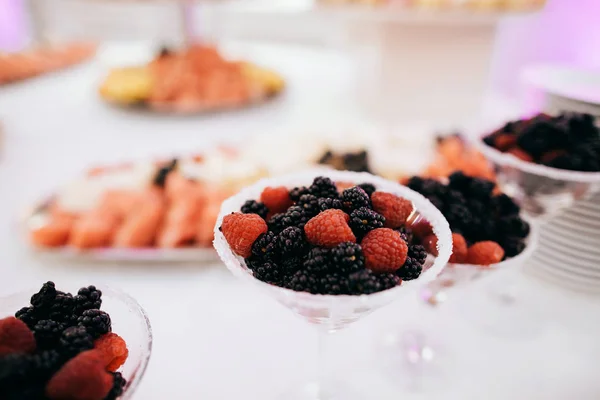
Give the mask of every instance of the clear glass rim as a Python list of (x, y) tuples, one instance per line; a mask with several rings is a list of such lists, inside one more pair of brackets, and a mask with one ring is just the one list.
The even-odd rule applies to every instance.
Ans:
[[(95, 286), (102, 291), (102, 295), (116, 300), (125, 304), (130, 310), (134, 311), (143, 322), (146, 328), (147, 336), (147, 343), (142, 344), (142, 348), (146, 351), (146, 355), (141, 360), (139, 365), (137, 366), (128, 380), (124, 394), (118, 398), (124, 400), (132, 398), (133, 394), (137, 389), (147, 369), (151, 357), (153, 345), (153, 335), (151, 323), (146, 312), (140, 304), (133, 297), (122, 290), (106, 285), (101, 284)], [(22, 289), (6, 294), (0, 295), (0, 303), (10, 298), (17, 297), (23, 297), (27, 298), (38, 291), (40, 286), (32, 287), (26, 289)], [(65, 282), (65, 286), (72, 286), (69, 282)], [(23, 307), (27, 306), (24, 303)]]
[(477, 134), (467, 136), (472, 144), (480, 151), (484, 154), (486, 158), (496, 164), (504, 166), (512, 167), (527, 173), (552, 179), (580, 183), (600, 183), (600, 172), (589, 172), (565, 170), (525, 161), (522, 160), (509, 153), (502, 152), (486, 144), (483, 140), (484, 136), (492, 132), (492, 128), (482, 135), (480, 130)]
[[(451, 254), (452, 246), (451, 231), (448, 223), (440, 211), (422, 195), (400, 184), (363, 172), (338, 171), (317, 169), (271, 178), (265, 178), (241, 191), (223, 202), (221, 208), (214, 231), (215, 236), (214, 243), (217, 252), (227, 267), (235, 276), (252, 281), (268, 290), (274, 290), (283, 295), (309, 301), (326, 302), (349, 302), (354, 301), (361, 303), (384, 297), (395, 296), (396, 292), (407, 287), (421, 286), (433, 281), (447, 264)], [(290, 182), (295, 181), (294, 185), (309, 185), (315, 177), (320, 175), (328, 176), (334, 181), (358, 183), (368, 182), (385, 191), (392, 187), (394, 192), (412, 201), (416, 210), (431, 223), (434, 233), (438, 238), (439, 251), (432, 266), (422, 273), (419, 278), (409, 281), (405, 281), (397, 287), (368, 295), (341, 295), (313, 294), (306, 292), (300, 292), (262, 282), (254, 277), (241, 258), (237, 256), (232, 252), (219, 228), (225, 215), (239, 211), (240, 207), (244, 200), (256, 197), (255, 193), (260, 193), (266, 186), (283, 186), (290, 187)]]

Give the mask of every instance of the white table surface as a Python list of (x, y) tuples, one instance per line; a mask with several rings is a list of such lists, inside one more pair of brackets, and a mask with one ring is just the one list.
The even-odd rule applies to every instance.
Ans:
[[(88, 164), (200, 149), (216, 141), (242, 139), (246, 134), (267, 131), (280, 132), (313, 126), (358, 127), (365, 122), (353, 108), (347, 88), (353, 72), (341, 56), (309, 49), (232, 45), (227, 47), (281, 70), (290, 81), (290, 89), (283, 99), (258, 108), (234, 114), (181, 118), (133, 114), (105, 107), (92, 93), (107, 64), (127, 56), (136, 59), (137, 53), (128, 48), (107, 47), (94, 62), (67, 72), (0, 89), (0, 119), (5, 128), (0, 164), (0, 234), (2, 261), (0, 265), (0, 293), (49, 280), (60, 281), (73, 279), (114, 284), (133, 294), (146, 309), (154, 327), (155, 343), (151, 364), (134, 399), (269, 399), (313, 370), (317, 335), (305, 324), (265, 295), (236, 281), (222, 265), (117, 265), (44, 261), (28, 252), (19, 235), (17, 216), (29, 202), (80, 171)], [(347, 368), (365, 377), (361, 384), (369, 387), (369, 399), (600, 399), (597, 365), (600, 358), (600, 299), (567, 292), (523, 276), (524, 293), (545, 306), (532, 318), (545, 324), (535, 336), (518, 338), (496, 337), (464, 320), (451, 302), (435, 310), (420, 305), (415, 296), (409, 296), (365, 318), (340, 335), (339, 344), (346, 349)], [(376, 373), (372, 349), (390, 328), (407, 329), (422, 325), (440, 344), (444, 352), (434, 378), (409, 391), (403, 384), (406, 372), (389, 370), (385, 375)], [(319, 89), (319, 96), (310, 96)]]

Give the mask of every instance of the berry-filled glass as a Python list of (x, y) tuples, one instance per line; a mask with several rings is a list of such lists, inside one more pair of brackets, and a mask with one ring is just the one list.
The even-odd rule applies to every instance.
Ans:
[[(152, 351), (152, 330), (145, 312), (133, 298), (118, 290), (104, 286), (84, 286), (77, 289), (80, 285), (57, 286), (52, 282), (47, 282), (41, 288), (26, 290), (0, 298), (0, 398), (8, 400), (25, 399), (48, 400), (72, 399), (102, 400), (131, 399), (144, 375)], [(71, 295), (66, 289), (74, 289)]]
[[(413, 293), (436, 277), (447, 263), (451, 250), (451, 233), (447, 222), (441, 213), (423, 196), (403, 186), (369, 174), (343, 171), (327, 171), (324, 177), (311, 170), (301, 173), (263, 180), (223, 202), (215, 230), (215, 247), (220, 257), (235, 276), (260, 287), (289, 309), (316, 327), (319, 334), (319, 369), (313, 381), (281, 397), (287, 399), (349, 399), (360, 398), (348, 383), (339, 383), (330, 364), (330, 335), (405, 294)], [(422, 219), (429, 221), (432, 234), (437, 237), (437, 256), (432, 256), (426, 264), (423, 256), (408, 245), (404, 230)]]
[(558, 116), (540, 114), (535, 117), (508, 122), (501, 127), (486, 131), (483, 137), (479, 131), (473, 136), (475, 145), (493, 165), (496, 171), (498, 182), (503, 191), (515, 198), (527, 214), (537, 219), (541, 218), (548, 219), (572, 205), (574, 201), (588, 197), (600, 190), (600, 130), (596, 125), (594, 117), (588, 114), (566, 113)]

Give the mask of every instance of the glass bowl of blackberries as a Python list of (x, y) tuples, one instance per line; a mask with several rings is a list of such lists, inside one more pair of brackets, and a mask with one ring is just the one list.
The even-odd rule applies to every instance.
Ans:
[(482, 137), (478, 136), (475, 142), (484, 155), (493, 163), (496, 171), (498, 183), (503, 190), (518, 201), (526, 212), (533, 217), (551, 217), (573, 204), (575, 200), (583, 199), (600, 190), (600, 131), (595, 122), (595, 118), (589, 114), (566, 113), (556, 116), (540, 114), (531, 118), (512, 121)]
[(141, 381), (149, 361), (152, 348), (152, 330), (146, 314), (140, 305), (130, 296), (118, 290), (103, 286), (84, 286), (71, 293), (59, 290), (53, 282), (45, 282), (41, 288), (21, 291), (10, 295), (0, 296), (0, 398), (4, 400), (53, 400), (72, 399), (105, 400), (130, 399)]
[[(506, 268), (512, 265), (522, 264), (525, 259), (529, 257), (537, 242), (537, 236), (534, 225), (530, 224), (521, 213), (521, 208), (510, 196), (498, 190), (495, 183), (486, 179), (471, 177), (458, 170), (443, 181), (415, 176), (408, 180), (407, 186), (428, 198), (442, 213), (448, 221), (452, 232), (453, 244), (453, 251), (449, 261), (454, 268), (445, 268), (446, 273), (460, 266), (475, 267), (466, 269), (471, 273), (477, 274), (495, 269)], [(413, 240), (420, 242), (429, 253), (435, 253), (435, 237), (421, 234), (416, 229)]]

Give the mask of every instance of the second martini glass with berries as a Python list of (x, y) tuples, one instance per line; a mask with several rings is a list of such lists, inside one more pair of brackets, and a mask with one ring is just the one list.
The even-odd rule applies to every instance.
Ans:
[[(364, 173), (328, 171), (327, 178), (308, 171), (303, 173), (263, 180), (224, 202), (215, 229), (215, 247), (220, 257), (234, 275), (263, 289), (276, 300), (314, 326), (319, 334), (319, 352), (318, 371), (305, 384), (283, 395), (281, 399), (341, 399), (348, 400), (364, 398), (347, 383), (348, 377), (339, 377), (332, 366), (339, 357), (332, 356), (331, 347), (334, 333), (405, 294), (413, 293), (425, 284), (435, 279), (449, 259), (451, 250), (451, 235), (448, 224), (442, 214), (423, 196), (401, 185)], [(404, 235), (404, 225), (415, 223), (423, 217), (428, 220), (437, 239), (435, 256), (425, 266), (412, 254)], [(379, 212), (374, 210), (375, 203), (379, 205)]]

